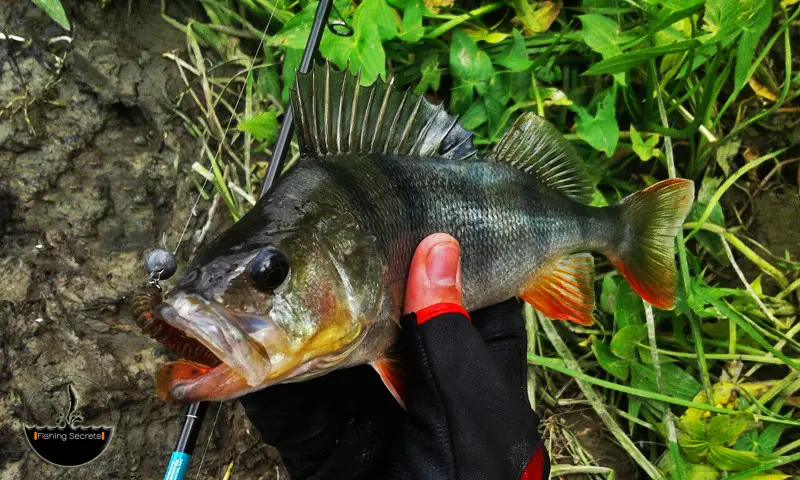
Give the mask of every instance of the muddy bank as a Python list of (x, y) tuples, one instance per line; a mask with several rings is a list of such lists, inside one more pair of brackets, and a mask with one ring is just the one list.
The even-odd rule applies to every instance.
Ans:
[[(72, 2), (67, 12), (74, 26), (74, 38), (58, 81), (54, 84), (50, 38), (65, 34), (29, 2), (14, 2), (0, 13), (9, 32), (34, 41), (11, 49), (15, 65), (6, 59), (0, 71), (0, 108), (17, 99), (0, 120), (0, 267), (5, 274), (0, 286), (0, 467), (1, 479), (53, 478), (72, 479), (101, 478), (160, 479), (182, 422), (183, 408), (167, 406), (154, 396), (153, 373), (166, 358), (164, 349), (138, 333), (128, 311), (129, 294), (145, 280), (139, 259), (143, 251), (164, 242), (172, 249), (188, 217), (196, 190), (185, 171), (196, 158), (196, 143), (170, 113), (167, 100), (183, 86), (175, 68), (161, 53), (185, 47), (184, 35), (160, 19), (158, 2), (133, 2), (132, 15), (127, 16), (127, 2), (112, 2), (103, 10), (98, 2)], [(65, 373), (83, 375), (106, 390), (119, 417), (112, 443), (99, 459), (85, 467), (64, 470), (46, 463), (30, 450), (21, 431), (25, 402), (42, 382)], [(259, 442), (237, 402), (223, 404), (213, 433), (211, 427), (220, 404), (211, 405), (189, 476), (193, 479), (207, 441), (208, 449), (199, 478), (221, 478), (232, 461), (239, 478), (277, 478), (281, 468), (275, 451)], [(191, 247), (191, 235), (206, 222), (203, 202), (189, 227), (184, 256)], [(85, 422), (91, 424), (92, 412), (84, 412)], [(166, 132), (167, 146), (161, 145)]]

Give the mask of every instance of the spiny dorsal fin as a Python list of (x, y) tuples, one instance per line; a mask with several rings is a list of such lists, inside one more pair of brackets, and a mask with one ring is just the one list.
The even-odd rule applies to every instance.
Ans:
[(583, 166), (583, 162), (573, 147), (550, 122), (533, 113), (527, 113), (519, 117), (510, 130), (496, 146), (489, 158), (499, 162), (504, 162), (535, 176), (548, 186), (579, 202), (587, 204), (592, 201), (593, 186)]
[(472, 134), (458, 124), (457, 118), (446, 113), (441, 105), (435, 106), (426, 100), (407, 91), (403, 93), (395, 91), (392, 80), (387, 84), (378, 79), (369, 86), (360, 86), (360, 73), (355, 76), (346, 71), (336, 71), (327, 63), (323, 65), (314, 65), (308, 74), (297, 73), (294, 87), (291, 93), (291, 101), (301, 152), (315, 156), (331, 156), (362, 153), (379, 153), (455, 159), (465, 159), (478, 153), (472, 142)]

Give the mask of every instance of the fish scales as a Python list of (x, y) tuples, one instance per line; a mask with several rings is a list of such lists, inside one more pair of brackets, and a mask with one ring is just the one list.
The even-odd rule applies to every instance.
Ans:
[[(579, 204), (541, 184), (536, 178), (502, 164), (479, 161), (469, 162), (383, 155), (371, 157), (351, 156), (310, 160), (298, 169), (317, 170), (317, 190), (306, 193), (320, 202), (330, 199), (334, 208), (339, 201), (351, 212), (359, 226), (365, 233), (374, 235), (391, 268), (388, 283), (404, 283), (416, 245), (429, 234), (447, 231), (462, 243), (462, 274), (465, 308), (478, 309), (507, 299), (515, 295), (530, 276), (553, 256), (561, 256), (578, 251), (596, 250), (614, 242), (619, 232), (615, 227), (614, 210), (594, 208)], [(285, 180), (291, 182), (291, 172)]]

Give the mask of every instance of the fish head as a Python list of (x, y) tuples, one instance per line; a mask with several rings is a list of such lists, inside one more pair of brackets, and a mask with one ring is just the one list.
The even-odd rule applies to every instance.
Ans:
[(157, 388), (161, 397), (173, 403), (230, 399), (274, 384), (312, 378), (339, 367), (360, 363), (379, 342), (365, 340), (373, 331), (387, 300), (382, 282), (383, 266), (372, 238), (360, 234), (346, 215), (315, 216), (314, 220), (255, 234), (246, 228), (252, 222), (248, 214), (213, 243), (184, 274), (166, 300), (155, 308), (155, 316), (211, 352), (221, 363), (215, 366), (194, 362), (189, 358), (167, 364), (158, 373)]

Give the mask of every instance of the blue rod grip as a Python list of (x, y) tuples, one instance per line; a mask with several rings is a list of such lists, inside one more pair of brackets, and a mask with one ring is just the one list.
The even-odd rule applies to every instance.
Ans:
[(170, 459), (165, 475), (163, 480), (183, 480), (190, 461), (191, 455), (181, 452), (173, 452)]

